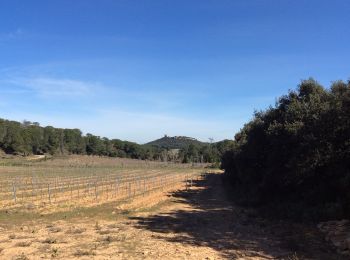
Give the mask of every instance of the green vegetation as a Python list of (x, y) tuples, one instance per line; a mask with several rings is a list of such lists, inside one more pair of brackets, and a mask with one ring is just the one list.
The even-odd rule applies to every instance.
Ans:
[(146, 144), (148, 145), (155, 146), (160, 148), (169, 149), (182, 149), (186, 148), (190, 145), (199, 146), (207, 145), (208, 143), (201, 142), (193, 138), (188, 137), (184, 136), (178, 136), (170, 137), (166, 135), (165, 136), (161, 138), (148, 143)]
[(102, 138), (88, 133), (84, 136), (79, 129), (67, 129), (55, 128), (51, 126), (42, 127), (36, 122), (25, 121), (21, 123), (14, 121), (0, 119), (0, 149), (9, 154), (25, 155), (36, 154), (81, 154), (105, 156), (137, 159), (181, 162), (188, 163), (192, 162), (199, 163), (214, 163), (218, 164), (221, 156), (233, 142), (227, 140), (213, 144), (203, 143), (190, 137), (165, 137), (147, 144), (142, 145), (132, 142), (124, 141), (117, 139)]
[(214, 167), (215, 166), (219, 167), (220, 158), (225, 152), (231, 148), (233, 144), (233, 140), (225, 140), (218, 142), (212, 143), (202, 142), (192, 138), (184, 136), (180, 136), (170, 137), (165, 135), (164, 137), (148, 143), (146, 145), (154, 148), (166, 150), (170, 154), (175, 153), (176, 160), (184, 163), (195, 162), (199, 163), (201, 162), (210, 163), (214, 163)]
[(55, 128), (50, 126), (42, 127), (37, 123), (26, 121), (22, 123), (0, 119), (0, 149), (9, 154), (29, 155), (34, 154), (79, 154), (96, 155), (140, 159), (153, 159), (157, 158), (158, 150), (151, 147), (144, 147), (136, 143), (124, 141), (116, 139), (111, 140), (90, 134), (83, 136), (79, 129), (67, 129)]
[(236, 188), (237, 193), (246, 202), (273, 209), (273, 214), (299, 219), (311, 220), (350, 217), (350, 82), (345, 83), (341, 81), (334, 82), (329, 90), (323, 87), (312, 78), (301, 82), (296, 91), (289, 91), (288, 95), (281, 96), (274, 107), (270, 107), (266, 111), (256, 112), (253, 119), (243, 127), (235, 137), (233, 147), (222, 156), (222, 167), (225, 171), (227, 177)]

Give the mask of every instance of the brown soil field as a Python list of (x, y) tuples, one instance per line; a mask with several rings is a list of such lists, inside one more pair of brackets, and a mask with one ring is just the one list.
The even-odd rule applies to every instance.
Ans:
[(230, 198), (230, 187), (224, 186), (220, 173), (211, 173), (193, 181), (191, 188), (181, 183), (151, 192), (146, 195), (139, 195), (132, 198), (95, 205), (44, 214), (37, 212), (11, 211), (1, 210), (0, 215), (0, 259), (295, 259), (342, 259), (324, 239), (316, 227), (280, 221), (276, 222), (260, 218), (254, 210), (240, 207), (234, 204)]
[(150, 193), (182, 182), (197, 177), (203, 170), (203, 165), (180, 164), (161, 162), (150, 162), (137, 160), (91, 156), (81, 156), (73, 155), (71, 156), (46, 158), (42, 156), (34, 160), (29, 157), (16, 157), (0, 159), (0, 208), (8, 210), (34, 210), (43, 214), (51, 213), (55, 211), (64, 211), (70, 208), (91, 206), (132, 197), (142, 194)]

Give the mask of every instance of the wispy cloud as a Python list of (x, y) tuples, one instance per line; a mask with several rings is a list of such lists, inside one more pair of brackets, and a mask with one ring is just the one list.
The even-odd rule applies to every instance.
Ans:
[[(229, 116), (229, 120), (216, 114), (214, 106), (212, 112), (204, 115), (195, 106), (201, 106), (208, 98), (202, 95), (199, 97), (182, 89), (170, 88), (160, 91), (158, 87), (151, 90), (134, 85), (129, 88), (109, 85), (105, 82), (97, 82), (72, 78), (47, 75), (39, 75), (35, 73), (29, 75), (7, 74), (7, 88), (0, 91), (24, 91), (16, 95), (9, 95), (9, 99), (20, 97), (21, 101), (17, 108), (2, 112), (4, 117), (19, 120), (27, 119), (34, 121), (38, 121), (44, 125), (52, 125), (57, 127), (78, 128), (82, 129), (85, 133), (89, 132), (97, 135), (136, 141), (142, 143), (159, 137), (165, 134), (171, 135), (181, 135), (192, 136), (207, 141), (209, 137), (219, 140), (233, 136), (234, 132), (238, 130), (245, 120), (235, 113)], [(30, 106), (26, 114), (23, 110), (26, 101)], [(62, 102), (66, 102), (64, 107), (56, 106)], [(228, 110), (223, 103), (221, 110)], [(188, 110), (182, 108), (191, 103)], [(239, 105), (248, 101), (244, 100)], [(214, 104), (209, 102), (209, 106)]]
[(64, 79), (44, 77), (35, 77), (33, 78), (20, 78), (16, 79), (6, 80), (6, 82), (20, 87), (24, 89), (33, 91), (37, 95), (41, 97), (57, 97), (61, 96), (66, 97), (77, 97), (90, 96), (94, 94), (98, 89), (104, 88), (103, 84), (82, 81), (69, 79)]

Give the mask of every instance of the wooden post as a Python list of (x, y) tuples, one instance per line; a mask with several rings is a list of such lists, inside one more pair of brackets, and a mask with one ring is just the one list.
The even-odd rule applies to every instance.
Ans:
[(40, 183), (40, 188), (41, 198), (41, 202), (43, 199), (43, 190), (42, 183)]
[(16, 204), (17, 201), (16, 192), (16, 186), (14, 182), (12, 183), (13, 193), (13, 198)]
[(145, 177), (143, 180), (143, 196), (145, 196), (146, 188)]
[(51, 204), (51, 196), (50, 183), (48, 183), (48, 193), (49, 201)]
[(109, 195), (108, 182), (106, 177), (106, 181), (104, 182), (106, 182), (105, 187), (106, 187), (106, 191), (107, 195), (106, 193), (107, 199), (108, 200), (109, 199)]
[(73, 188), (71, 184), (71, 179), (69, 184), (70, 190), (70, 197), (72, 201), (72, 188)]
[(31, 181), (32, 189), (32, 200), (34, 203), (34, 194), (35, 192), (34, 187), (34, 183), (33, 176)]
[(89, 196), (90, 194), (90, 187), (91, 185), (90, 180), (87, 185), (87, 192)]
[(134, 180), (133, 185), (134, 190), (133, 193), (133, 197), (135, 197), (136, 191), (137, 181)]
[(25, 187), (23, 181), (23, 179), (21, 182), (22, 192), (21, 191), (22, 203), (24, 200)]
[(79, 180), (78, 184), (77, 182), (78, 188), (78, 201), (80, 198), (80, 184), (81, 180)]
[[(56, 203), (57, 195), (57, 177), (55, 180), (54, 194), (54, 199)], [(56, 190), (56, 195), (55, 193)]]

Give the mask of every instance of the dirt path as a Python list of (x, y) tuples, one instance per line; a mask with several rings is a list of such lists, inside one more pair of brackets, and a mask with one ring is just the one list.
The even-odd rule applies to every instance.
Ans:
[[(192, 259), (328, 259), (344, 259), (334, 253), (334, 249), (325, 242), (316, 227), (311, 227), (283, 222), (276, 223), (259, 218), (253, 210), (244, 209), (234, 205), (228, 197), (231, 188), (223, 185), (220, 174), (208, 175), (206, 179), (195, 182), (194, 187), (187, 191), (182, 190), (172, 194), (172, 202), (166, 207), (162, 207), (159, 211), (163, 213), (131, 218), (137, 221), (137, 226), (141, 231), (148, 230), (156, 233), (157, 243), (161, 243), (165, 251), (172, 249), (175, 245), (182, 248), (176, 255), (175, 251), (167, 257)], [(180, 254), (186, 248), (189, 253), (186, 257)]]
[(281, 222), (275, 223), (259, 218), (252, 210), (243, 209), (234, 205), (228, 197), (230, 193), (229, 187), (223, 185), (220, 174), (210, 174), (205, 179), (194, 181), (190, 190), (183, 187), (173, 187), (171, 192), (160, 191), (144, 197), (140, 197), (131, 202), (114, 203), (89, 209), (79, 210), (65, 214), (54, 215), (15, 224), (0, 225), (0, 259), (70, 259), (74, 258), (85, 259), (295, 259), (341, 259), (322, 239), (316, 228)]

